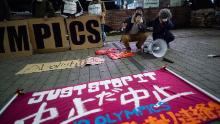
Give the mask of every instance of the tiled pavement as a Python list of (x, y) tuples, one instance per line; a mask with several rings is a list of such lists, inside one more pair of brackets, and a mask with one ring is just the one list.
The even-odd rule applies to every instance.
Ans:
[[(220, 58), (208, 58), (207, 55), (210, 54), (220, 54), (220, 30), (210, 29), (182, 29), (178, 30), (173, 31), (176, 37), (175, 41), (171, 42), (171, 48), (168, 52), (165, 57), (166, 58), (173, 61), (174, 63), (169, 63), (153, 57), (147, 54), (138, 54), (132, 58), (128, 58), (116, 60), (112, 60), (105, 56), (106, 61), (104, 64), (71, 69), (49, 71), (38, 73), (27, 74), (21, 75), (14, 75), (27, 64), (50, 62), (54, 62), (64, 60), (80, 59), (85, 58), (88, 56), (95, 56), (94, 51), (99, 48), (71, 51), (53, 53), (43, 54), (36, 54), (29, 57), (10, 60), (2, 61), (0, 63), (0, 108), (12, 97), (17, 88), (24, 89), (26, 92), (31, 91), (37, 91), (60, 86), (65, 86), (83, 82), (87, 82), (92, 81), (103, 79), (116, 77), (139, 73), (144, 70), (147, 71), (154, 70), (158, 69), (164, 65), (167, 64), (169, 68), (178, 74), (187, 79), (218, 98), (220, 98)], [(120, 35), (116, 36), (109, 36), (107, 39), (108, 43), (107, 47), (115, 47), (113, 43), (120, 40)]]

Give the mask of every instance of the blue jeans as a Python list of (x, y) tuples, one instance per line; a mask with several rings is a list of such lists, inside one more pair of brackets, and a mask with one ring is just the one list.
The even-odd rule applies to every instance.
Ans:
[(101, 24), (101, 27), (102, 39), (104, 43), (106, 40), (106, 35), (104, 29), (104, 24)]

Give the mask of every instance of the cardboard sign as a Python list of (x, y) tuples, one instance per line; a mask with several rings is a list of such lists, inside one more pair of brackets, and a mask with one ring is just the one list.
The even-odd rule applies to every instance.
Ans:
[(75, 19), (73, 18), (66, 19), (67, 27), (70, 37), (70, 45), (72, 50), (77, 49), (82, 49), (98, 47), (102, 47), (103, 45), (102, 39), (101, 36), (101, 31), (100, 18), (97, 16), (92, 16), (84, 15), (86, 16), (81, 16)]
[(40, 19), (29, 19), (28, 22), (29, 27), (30, 31), (30, 35), (32, 46), (33, 44), (33, 49), (37, 52), (44, 52), (57, 51), (61, 51), (68, 50), (70, 46), (69, 47), (69, 43), (66, 38), (66, 28), (64, 22), (64, 18), (62, 17), (52, 17), (54, 18)]
[(0, 123), (3, 124), (76, 124), (200, 124), (210, 122), (217, 119), (220, 119), (220, 103), (197, 89), (188, 84), (183, 80), (168, 71), (164, 69), (161, 69), (156, 71), (137, 74), (127, 76), (104, 80), (87, 83), (83, 83), (67, 87), (61, 87), (59, 88), (25, 94), (16, 98), (9, 107), (0, 117)]
[(21, 70), (20, 71), (16, 73), (16, 75), (19, 74), (27, 74), (37, 72), (49, 71), (54, 70), (67, 69), (69, 68), (82, 67), (86, 65), (86, 60), (84, 59), (81, 60), (77, 59), (79, 60), (74, 60), (60, 61), (56, 62), (44, 63), (28, 64)]
[(23, 56), (27, 56), (32, 55), (32, 48), (30, 42), (28, 26), (26, 21), (22, 20), (18, 20), (14, 21), (10, 21), (0, 22), (0, 60), (3, 59), (7, 58)]

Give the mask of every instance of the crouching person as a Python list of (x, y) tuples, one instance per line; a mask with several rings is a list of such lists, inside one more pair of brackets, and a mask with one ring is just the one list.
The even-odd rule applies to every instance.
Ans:
[(172, 15), (169, 9), (161, 9), (159, 13), (157, 18), (153, 21), (152, 20), (151, 25), (153, 28), (153, 40), (160, 39), (164, 39), (166, 42), (168, 46), (169, 49), (169, 43), (175, 39), (174, 35), (170, 32), (170, 29), (174, 27), (174, 26), (171, 20), (172, 16)]
[(123, 42), (125, 46), (127, 51), (131, 51), (131, 46), (130, 48), (129, 42), (136, 42), (136, 48), (140, 50), (143, 44), (147, 38), (149, 34), (150, 33), (145, 32), (146, 28), (146, 24), (144, 19), (143, 16), (143, 9), (141, 7), (137, 7), (134, 14), (130, 17), (124, 21), (123, 25), (124, 31), (124, 33), (121, 38), (121, 42)]

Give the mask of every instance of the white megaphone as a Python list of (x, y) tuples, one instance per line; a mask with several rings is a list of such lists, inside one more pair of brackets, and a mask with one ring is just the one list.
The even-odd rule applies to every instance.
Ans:
[(153, 54), (153, 56), (157, 57), (158, 58), (162, 57), (166, 54), (168, 47), (166, 42), (162, 39), (158, 39), (150, 41), (145, 44), (144, 45), (143, 52)]

